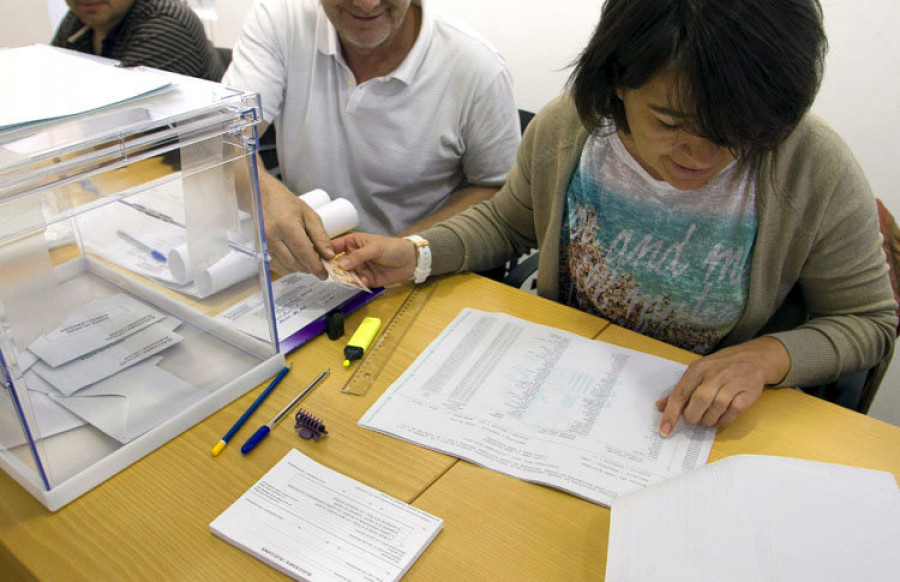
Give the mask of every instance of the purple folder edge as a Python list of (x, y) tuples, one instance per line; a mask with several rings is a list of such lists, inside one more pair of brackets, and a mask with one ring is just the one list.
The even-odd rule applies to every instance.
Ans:
[[(279, 342), (279, 348), (282, 354), (286, 355), (326, 331), (327, 323), (327, 315), (323, 315), (295, 333)], [(338, 306), (346, 316), (366, 304), (382, 293), (385, 288), (374, 288), (371, 293), (361, 292), (355, 295)]]

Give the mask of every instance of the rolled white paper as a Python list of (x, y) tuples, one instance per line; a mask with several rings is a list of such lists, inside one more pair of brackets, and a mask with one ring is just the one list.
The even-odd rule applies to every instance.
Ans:
[(321, 189), (315, 189), (299, 196), (306, 204), (315, 210), (322, 220), (327, 234), (333, 238), (354, 229), (359, 223), (358, 213), (351, 203), (345, 199), (339, 198), (332, 201), (328, 193)]
[(183, 285), (187, 284), (192, 281), (191, 267), (186, 242), (171, 249), (167, 256), (167, 262), (172, 276), (176, 283)]
[[(167, 256), (168, 265), (173, 278), (180, 286), (194, 281), (200, 298), (204, 298), (258, 273), (257, 260), (233, 250), (219, 261), (196, 276), (193, 275), (186, 242), (171, 249)], [(352, 203), (342, 197), (331, 201), (328, 194), (318, 188), (299, 197), (315, 210), (322, 220), (326, 232), (332, 238), (354, 229), (359, 223), (358, 213)]]
[(323, 189), (315, 189), (299, 196), (299, 198), (305, 202), (309, 206), (314, 209), (318, 209), (319, 207), (323, 206), (331, 201), (330, 196)]
[(202, 299), (258, 273), (257, 261), (253, 258), (232, 250), (227, 255), (200, 274), (195, 281), (201, 299)]
[(325, 229), (328, 235), (333, 238), (354, 229), (359, 223), (359, 216), (354, 206), (346, 199), (342, 198), (338, 198), (315, 210), (322, 220)]
[[(185, 242), (172, 248), (167, 255), (167, 262), (172, 277), (177, 284), (181, 285), (185, 285), (194, 280), (187, 243)], [(237, 234), (232, 233), (230, 237), (233, 242), (240, 245), (253, 246), (252, 242), (254, 235), (249, 222), (250, 215), (244, 211), (240, 211), (239, 216), (241, 220), (241, 227)]]

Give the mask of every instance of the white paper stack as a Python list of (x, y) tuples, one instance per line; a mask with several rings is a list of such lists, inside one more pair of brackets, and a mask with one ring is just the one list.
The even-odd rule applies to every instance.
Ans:
[(344, 580), (383, 582), (399, 580), (442, 529), (442, 520), (319, 464), (293, 448), (252, 487), (210, 524), (211, 532), (293, 578), (313, 582)]
[(665, 580), (670, 582), (808, 580), (887, 582), (897, 580), (900, 575), (900, 492), (893, 474), (848, 466), (778, 457), (745, 455), (728, 458), (616, 499), (612, 506), (606, 581)]

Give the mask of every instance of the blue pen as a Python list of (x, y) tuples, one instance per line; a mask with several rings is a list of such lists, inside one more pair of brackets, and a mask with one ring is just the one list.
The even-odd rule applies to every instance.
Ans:
[(162, 253), (152, 248), (126, 233), (124, 231), (118, 230), (117, 235), (124, 240), (141, 250), (148, 253), (155, 260), (162, 262), (166, 262), (167, 260), (166, 256)]
[(216, 444), (212, 450), (213, 456), (217, 456), (224, 448), (229, 441), (247, 420), (250, 416), (269, 395), (291, 369), (292, 365), (283, 368), (238, 420), (221, 440)]
[(330, 372), (330, 369), (326, 369), (317, 377), (299, 394), (277, 415), (268, 423), (260, 428), (242, 445), (241, 450), (242, 454), (246, 454), (253, 450), (288, 413)]

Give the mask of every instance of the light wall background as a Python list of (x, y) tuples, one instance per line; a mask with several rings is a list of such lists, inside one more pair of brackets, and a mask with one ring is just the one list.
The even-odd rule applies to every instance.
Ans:
[[(900, 148), (896, 146), (900, 132), (900, 34), (900, 3), (896, 0), (822, 0), (830, 46), (825, 81), (813, 109), (837, 129), (852, 148), (862, 164), (876, 193), (896, 216), (900, 217)], [(569, 71), (568, 66), (586, 43), (600, 14), (601, 0), (567, 0), (563, 2), (534, 0), (427, 0), (433, 8), (462, 19), (490, 40), (506, 59), (515, 80), (516, 97), (520, 108), (536, 111), (563, 90)], [(24, 44), (48, 42), (59, 19), (65, 12), (64, 0), (3, 0), (0, 4), (0, 46), (19, 46)], [(239, 36), (242, 21), (254, 0), (189, 0), (193, 4), (213, 9), (205, 11), (207, 33), (217, 46), (232, 47)], [(870, 411), (871, 416), (900, 426), (900, 358), (898, 354)]]

